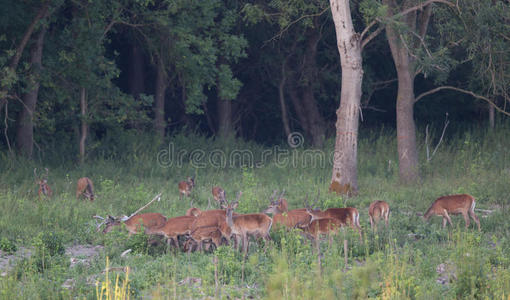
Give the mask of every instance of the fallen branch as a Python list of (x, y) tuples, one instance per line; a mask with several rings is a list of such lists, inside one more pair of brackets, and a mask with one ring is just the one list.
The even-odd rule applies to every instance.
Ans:
[(474, 210), (479, 211), (483, 213), (490, 214), (494, 212), (493, 210), (489, 210), (476, 208), (476, 209)]
[(147, 207), (152, 203), (157, 200), (158, 200), (158, 202), (160, 201), (162, 193), (161, 192), (153, 198), (150, 202), (143, 206), (139, 209), (133, 213), (128, 217), (128, 219), (135, 215)]
[(427, 162), (430, 162), (437, 151), (439, 147), (443, 140), (446, 129), (449, 124), (448, 115), (448, 113), (446, 113), (445, 121), (442, 133), (440, 138), (437, 144), (432, 153), (432, 155), (429, 155), (430, 151), (429, 152), (428, 134), (429, 136), (428, 131), (429, 126), (427, 123), (426, 129), (426, 133), (425, 140), (426, 148)]

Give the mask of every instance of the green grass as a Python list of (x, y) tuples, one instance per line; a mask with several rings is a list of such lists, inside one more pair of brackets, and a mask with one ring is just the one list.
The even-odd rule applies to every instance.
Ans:
[[(431, 163), (426, 163), (424, 145), (420, 143), (421, 183), (405, 187), (399, 184), (395, 137), (393, 132), (363, 132), (359, 145), (359, 196), (347, 199), (326, 193), (332, 168), (330, 163), (315, 167), (291, 166), (281, 167), (272, 159), (260, 167), (241, 166), (238, 162), (226, 168), (210, 165), (194, 167), (186, 156), (181, 166), (164, 167), (157, 163), (157, 145), (146, 147), (147, 139), (120, 143), (109, 152), (96, 151), (86, 165), (76, 168), (71, 160), (47, 159), (43, 165), (0, 154), (0, 250), (9, 252), (29, 248), (33, 256), (18, 261), (12, 270), (0, 277), (0, 299), (43, 298), (96, 298), (96, 282), (105, 283), (104, 271), (107, 256), (111, 267), (129, 267), (129, 290), (133, 297), (151, 296), (164, 298), (245, 297), (276, 299), (348, 298), (417, 299), (502, 299), (510, 296), (510, 223), (508, 216), (510, 167), (508, 125), (491, 132), (473, 131), (452, 136), (443, 142)], [(330, 246), (326, 240), (321, 245), (321, 267), (315, 249), (298, 233), (274, 229), (271, 234), (274, 241), (266, 251), (261, 245), (251, 247), (249, 258), (244, 262), (241, 254), (228, 247), (220, 247), (212, 254), (166, 252), (165, 246), (149, 246), (147, 236), (141, 235), (127, 236), (126, 232), (116, 230), (106, 235), (96, 232), (93, 215), (129, 215), (160, 192), (164, 193), (160, 202), (154, 203), (143, 212), (160, 212), (169, 217), (182, 215), (189, 206), (189, 198), (179, 202), (177, 183), (190, 175), (196, 175), (196, 187), (192, 195), (195, 207), (206, 208), (212, 185), (221, 185), (227, 192), (227, 199), (233, 200), (237, 191), (244, 191), (238, 212), (259, 212), (267, 206), (269, 197), (274, 189), (284, 189), (291, 208), (302, 207), (305, 194), (314, 199), (319, 189), (321, 208), (351, 206), (359, 208), (365, 243), (360, 244), (355, 233), (349, 229), (335, 238)], [(485, 216), (477, 211), (483, 228), (480, 234), (473, 225), (466, 231), (462, 217), (453, 217), (454, 227), (442, 231), (440, 218), (433, 218), (426, 224), (415, 213), (425, 211), (435, 198), (452, 193), (470, 193), (477, 199), (477, 208), (493, 210), (492, 214)], [(218, 140), (180, 134), (171, 138), (175, 151), (202, 149), (206, 155), (217, 148), (231, 154), (235, 149), (250, 149), (258, 160), (268, 148), (236, 140)], [(70, 267), (70, 258), (61, 254), (63, 248), (74, 244), (104, 245), (104, 250), (87, 265)], [(379, 199), (387, 201), (391, 206), (390, 226), (375, 233), (370, 232), (367, 210), (369, 203)], [(33, 175), (33, 167), (50, 169), (49, 182), (55, 193), (53, 198), (39, 201)], [(76, 179), (87, 175), (94, 181), (97, 197), (94, 203), (74, 199)], [(347, 272), (344, 263), (343, 240), (344, 234), (349, 244)], [(109, 274), (112, 287), (117, 274), (122, 282), (126, 277), (123, 272)], [(290, 157), (305, 158), (304, 149), (289, 152)], [(61, 285), (68, 279), (74, 279), (73, 289), (64, 289)], [(439, 275), (436, 269), (441, 264), (446, 265), (447, 272)], [(439, 276), (446, 276), (448, 284), (437, 283)], [(191, 278), (200, 279), (199, 283), (181, 284)], [(124, 257), (119, 256), (129, 247), (134, 251)], [(329, 140), (325, 152), (332, 151), (333, 140)]]

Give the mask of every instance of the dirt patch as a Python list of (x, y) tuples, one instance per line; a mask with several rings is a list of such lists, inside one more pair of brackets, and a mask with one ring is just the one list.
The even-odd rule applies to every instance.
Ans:
[(17, 262), (18, 261), (24, 258), (29, 258), (32, 254), (32, 250), (27, 248), (21, 247), (19, 247), (17, 252), (16, 252), (12, 254), (6, 253), (0, 250), (0, 276), (6, 276), (8, 271), (10, 271)]
[(99, 255), (100, 251), (105, 247), (97, 245), (96, 246), (90, 245), (73, 245), (73, 246), (66, 248), (65, 255), (69, 256), (71, 261), (70, 267), (76, 266), (77, 264), (90, 265), (90, 263), (95, 256)]

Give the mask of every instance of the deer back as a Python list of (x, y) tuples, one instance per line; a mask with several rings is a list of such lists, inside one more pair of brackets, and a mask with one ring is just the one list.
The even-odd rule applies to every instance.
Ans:
[(163, 235), (166, 237), (172, 237), (178, 235), (183, 235), (188, 233), (191, 231), (191, 227), (193, 223), (197, 218), (193, 216), (180, 216), (167, 219), (165, 223), (161, 226), (155, 227), (151, 227), (146, 233), (153, 234)]
[(378, 218), (381, 216), (383, 216), (389, 213), (389, 207), (388, 203), (384, 201), (379, 200), (371, 203), (369, 207), (369, 215), (373, 217), (374, 218)]
[(136, 215), (123, 222), (130, 233), (134, 233), (139, 232), (142, 224), (146, 231), (154, 228), (162, 226), (166, 224), (167, 218), (163, 215), (159, 213), (147, 213), (143, 214)]
[(458, 214), (467, 212), (470, 210), (474, 210), (475, 201), (474, 197), (468, 194), (460, 194), (454, 195), (443, 196), (436, 199), (427, 211), (423, 217), (428, 218), (432, 215), (439, 215), (443, 214), (444, 210), (451, 214)]

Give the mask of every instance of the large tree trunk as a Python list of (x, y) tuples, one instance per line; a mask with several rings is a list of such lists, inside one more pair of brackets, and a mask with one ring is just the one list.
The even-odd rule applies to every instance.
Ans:
[(81, 122), (81, 130), (79, 146), (80, 164), (83, 164), (85, 160), (85, 148), (88, 132), (87, 111), (87, 107), (86, 90), (85, 88), (81, 88), (80, 95), (80, 100)]
[(131, 62), (129, 66), (129, 87), (130, 93), (133, 97), (138, 98), (139, 94), (145, 92), (145, 87), (144, 80), (145, 76), (144, 67), (144, 60), (143, 51), (136, 45), (131, 46)]
[(31, 73), (28, 78), (28, 87), (29, 91), (23, 95), (22, 99), (23, 103), (22, 109), (18, 117), (17, 123), (16, 142), (16, 146), (19, 153), (27, 157), (31, 158), (33, 153), (33, 115), (35, 110), (38, 97), (38, 93), (40, 84), (39, 80), (40, 80), (39, 76), (42, 66), (42, 57), (44, 37), (47, 29), (43, 27), (38, 34), (36, 42), (32, 50), (31, 57)]
[[(391, 26), (386, 26), (386, 31), (387, 37), (397, 72), (398, 82), (398, 91), (396, 104), (397, 124), (397, 137), (399, 160), (399, 176), (401, 181), (405, 183), (411, 183), (416, 182), (419, 178), (419, 167), (417, 146), (416, 139), (416, 131), (413, 112), (415, 99), (414, 90), (414, 68), (411, 57), (407, 48), (401, 40), (395, 28)], [(410, 30), (416, 30), (416, 13), (413, 12), (406, 15), (404, 19)], [(396, 8), (396, 2), (392, 0), (383, 0), (383, 3), (389, 6), (388, 16), (391, 17)], [(427, 24), (430, 16), (430, 8), (426, 12), (427, 18), (421, 21), (421, 24)], [(420, 34), (425, 34), (426, 30), (425, 25), (420, 26)], [(407, 7), (411, 3), (405, 2), (402, 7)]]
[(318, 74), (318, 70), (316, 62), (317, 54), (317, 45), (321, 37), (319, 33), (314, 29), (309, 29), (307, 35), (305, 52), (302, 61), (298, 61), (294, 65), (303, 67), (293, 71), (290, 81), (288, 92), (301, 125), (306, 137), (314, 147), (318, 148), (322, 147), (325, 139), (325, 121), (320, 113), (314, 93), (314, 87), (317, 81)]
[(154, 125), (155, 131), (157, 136), (163, 139), (165, 135), (165, 129), (166, 125), (165, 118), (165, 97), (167, 86), (167, 77), (164, 68), (164, 63), (160, 60), (157, 66), (157, 72), (155, 92), (154, 115)]
[(330, 4), (336, 31), (337, 44), (341, 60), (342, 73), (341, 96), (340, 108), (337, 111), (336, 134), (335, 149), (330, 190), (339, 194), (344, 194), (349, 195), (356, 194), (358, 189), (357, 180), (357, 146), (359, 115), (361, 94), (361, 87), (363, 75), (360, 36), (355, 31), (352, 23), (349, 0), (330, 0)]
[(219, 136), (224, 137), (229, 136), (233, 134), (232, 109), (232, 100), (226, 100), (218, 98), (217, 106), (218, 114), (218, 132)]
[(322, 147), (325, 139), (325, 123), (323, 118), (320, 113), (314, 93), (314, 85), (318, 79), (318, 70), (316, 61), (317, 57), (317, 46), (321, 36), (317, 29), (310, 29), (307, 39), (307, 44), (304, 59), (304, 70), (305, 84), (303, 88), (303, 104), (307, 113), (309, 122), (309, 135), (312, 139), (312, 145), (315, 147)]
[(411, 73), (409, 65), (403, 64), (397, 66), (398, 80), (398, 89), (396, 110), (397, 118), (397, 137), (399, 160), (399, 176), (402, 182), (407, 183), (411, 183), (416, 182), (419, 178), (419, 168), (418, 155), (416, 139), (416, 131), (413, 112), (414, 110), (414, 75)]

